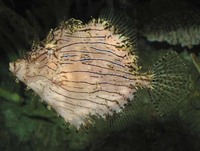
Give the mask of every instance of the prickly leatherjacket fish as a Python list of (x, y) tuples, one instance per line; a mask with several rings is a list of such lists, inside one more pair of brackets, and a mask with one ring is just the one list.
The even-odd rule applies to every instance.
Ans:
[(130, 102), (139, 101), (134, 99), (135, 94), (139, 88), (148, 89), (155, 106), (162, 115), (172, 110), (178, 102), (185, 98), (189, 88), (189, 76), (182, 61), (175, 52), (170, 52), (156, 63), (148, 73), (140, 73), (137, 63), (138, 57), (135, 53), (136, 49), (135, 42), (135, 29), (130, 20), (122, 14), (106, 10), (101, 13), (98, 19), (92, 19), (89, 23), (85, 24), (78, 20), (71, 19), (66, 22), (62, 22), (56, 29), (51, 30), (45, 41), (35, 47), (23, 59), (19, 59), (15, 62), (10, 63), (10, 71), (21, 81), (33, 90), (67, 122), (74, 126), (78, 129), (90, 121), (90, 115), (104, 118), (125, 110), (124, 105)]

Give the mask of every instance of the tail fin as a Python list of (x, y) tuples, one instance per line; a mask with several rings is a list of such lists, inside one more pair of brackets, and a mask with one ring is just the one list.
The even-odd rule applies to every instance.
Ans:
[(172, 51), (159, 60), (151, 69), (150, 72), (153, 73), (154, 77), (151, 83), (152, 87), (149, 91), (150, 96), (155, 107), (159, 113), (160, 115), (164, 115), (169, 112), (173, 110), (181, 101), (185, 99), (190, 91), (191, 81), (191, 79), (187, 69), (185, 65), (176, 52)]

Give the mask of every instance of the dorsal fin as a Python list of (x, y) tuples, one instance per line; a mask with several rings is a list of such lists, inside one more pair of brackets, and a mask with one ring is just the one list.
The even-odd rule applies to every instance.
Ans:
[(136, 52), (137, 48), (136, 43), (136, 25), (125, 13), (120, 11), (116, 11), (113, 9), (106, 8), (102, 10), (99, 16), (98, 21), (101, 22), (107, 21), (108, 23), (108, 27), (112, 27), (113, 25), (115, 28), (115, 32), (116, 34), (120, 34), (125, 37), (126, 37), (126, 41), (125, 42), (132, 46), (132, 51), (135, 52)]

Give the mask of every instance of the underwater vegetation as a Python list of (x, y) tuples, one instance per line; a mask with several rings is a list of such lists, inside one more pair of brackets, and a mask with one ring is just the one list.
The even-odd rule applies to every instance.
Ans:
[[(67, 0), (58, 1), (52, 0), (22, 2), (11, 0), (8, 1), (0, 0), (0, 54), (0, 75), (0, 120), (1, 124), (0, 135), (0, 150), (98, 150), (151, 150), (155, 151), (166, 150), (190, 150), (198, 151), (200, 147), (198, 143), (200, 139), (200, 106), (199, 102), (200, 98), (199, 47), (199, 42), (191, 43), (197, 40), (193, 37), (198, 35), (198, 30), (196, 30), (197, 34), (191, 30), (194, 26), (198, 29), (198, 25), (195, 19), (198, 19), (198, 15), (193, 15), (194, 22), (186, 21), (188, 24), (182, 24), (181, 16), (179, 20), (174, 10), (179, 13), (186, 12), (192, 10), (199, 10), (198, 0), (191, 1), (183, 0), (167, 1), (163, 0), (163, 4), (159, 5), (161, 1), (155, 0), (130, 1), (128, 0), (109, 1), (77, 0), (73, 1)], [(30, 82), (24, 81), (29, 87), (20, 82), (20, 76), (22, 72), (18, 72), (17, 67), (18, 63), (12, 63), (10, 69), (18, 76), (17, 80), (9, 70), (9, 62), (15, 62), (18, 58), (22, 58), (17, 62), (21, 64), (33, 61), (33, 64), (29, 63), (29, 74), (38, 74), (37, 67), (46, 69), (41, 71), (41, 75), (49, 76), (55, 72), (46, 70), (48, 67), (39, 66), (35, 66), (37, 61), (44, 64), (49, 63), (51, 59), (55, 59), (56, 55), (54, 51), (60, 44), (54, 43), (60, 33), (68, 31), (69, 34), (61, 37), (68, 40), (68, 44), (75, 42), (79, 43), (92, 42), (93, 33), (88, 27), (96, 28), (92, 25), (98, 25), (105, 31), (113, 30), (116, 35), (108, 39), (124, 44), (116, 48), (117, 49), (95, 44), (95, 48), (100, 47), (104, 51), (106, 58), (102, 58), (100, 54), (92, 54), (86, 55), (82, 52), (78, 53), (71, 49), (72, 52), (64, 53), (61, 51), (70, 51), (64, 48), (60, 49), (58, 57), (63, 57), (63, 63), (74, 63), (71, 67), (65, 66), (65, 70), (75, 71), (74, 66), (86, 69), (82, 74), (71, 74), (71, 77), (81, 75), (82, 81), (84, 76), (89, 75), (90, 68), (86, 68), (90, 64), (102, 66), (101, 73), (108, 72), (114, 73), (110, 79), (104, 76), (102, 81), (98, 82), (87, 90), (91, 90), (103, 88), (103, 90), (123, 93), (126, 97), (114, 103), (108, 102), (109, 106), (112, 110), (97, 105), (95, 113), (88, 110), (81, 110), (85, 113), (89, 113), (89, 117), (83, 118), (82, 112), (79, 112), (74, 121), (70, 121), (68, 118), (73, 116), (66, 117), (66, 109), (55, 108), (54, 104), (44, 102), (50, 100), (47, 96), (46, 99), (37, 87), (37, 94), (30, 89), (36, 83), (36, 79), (31, 86)], [(176, 40), (172, 43), (158, 42), (152, 42), (142, 34), (145, 28), (153, 27), (161, 24), (161, 20), (163, 34), (160, 36), (166, 37), (167, 32), (174, 27), (173, 34)], [(114, 28), (108, 17), (105, 17), (103, 22), (101, 16), (96, 20), (91, 21), (91, 16), (96, 19), (104, 7), (109, 7), (126, 12), (118, 25)], [(113, 82), (113, 75), (120, 72), (122, 71), (126, 73), (122, 76), (128, 77), (126, 81), (117, 79), (114, 79), (129, 87), (132, 76), (137, 77), (143, 76), (147, 79), (141, 78), (137, 88), (135, 83), (132, 87), (125, 91), (119, 87), (103, 86), (101, 82)], [(136, 26), (127, 27), (129, 36), (124, 31), (120, 31), (126, 22), (126, 13)], [(77, 36), (84, 29), (88, 30), (87, 34), (83, 34), (89, 41), (82, 39), (79, 41), (69, 37)], [(125, 60), (121, 59), (112, 60), (114, 56), (112, 52), (125, 54)], [(64, 87), (75, 91), (75, 86), (80, 87), (88, 88), (84, 85), (71, 84)], [(77, 131), (77, 121), (87, 121), (86, 125)], [(161, 16), (169, 16), (166, 14), (172, 14), (173, 18), (166, 23), (163, 21)], [(193, 36), (188, 40), (189, 44), (182, 40), (184, 33)], [(55, 86), (48, 96), (57, 92), (61, 89)], [(83, 50), (84, 46), (90, 48), (94, 45), (87, 45), (78, 46), (76, 50)], [(78, 62), (78, 57), (84, 57), (85, 61), (83, 65)], [(90, 77), (87, 82), (94, 82), (100, 78)], [(106, 95), (106, 93), (99, 93), (110, 100), (112, 95)], [(76, 97), (87, 99), (88, 95), (77, 95)], [(155, 18), (157, 19), (153, 26), (145, 22), (151, 22)], [(126, 101), (133, 96), (134, 96), (135, 102)], [(69, 92), (64, 92), (65, 96), (70, 96)], [(102, 59), (95, 62), (90, 59)], [(110, 62), (108, 65), (104, 64), (105, 60)], [(125, 69), (117, 65), (126, 65)], [(72, 23), (76, 22), (75, 27), (68, 23)], [(106, 111), (110, 116), (103, 116)], [(190, 73), (192, 82), (189, 79), (188, 72)], [(48, 64), (49, 67), (54, 67), (52, 64)], [(179, 33), (179, 28), (184, 31)], [(99, 68), (91, 68), (95, 71)], [(57, 85), (60, 81), (54, 81)], [(98, 95), (92, 95), (89, 97), (95, 97)], [(77, 107), (74, 111), (80, 111)], [(67, 20), (71, 17), (76, 19)], [(152, 34), (157, 35), (155, 30)], [(116, 61), (118, 64), (110, 63)], [(89, 105), (93, 106), (96, 104), (92, 103)], [(181, 38), (176, 36), (181, 34)], [(39, 55), (42, 51), (44, 55)], [(165, 116), (160, 116), (163, 112)], [(133, 61), (130, 65), (131, 58)], [(133, 95), (125, 92), (133, 93)], [(116, 93), (115, 97), (119, 97)], [(68, 108), (71, 106), (64, 106)], [(92, 124), (90, 127), (90, 120)]]
[(170, 12), (157, 17), (157, 18), (152, 19), (149, 24), (144, 27), (144, 31), (142, 31), (142, 35), (147, 38), (148, 41), (155, 42), (155, 41), (160, 42), (166, 42), (170, 44), (171, 45), (181, 45), (181, 47), (186, 47), (191, 48), (196, 45), (199, 45), (200, 42), (199, 31), (200, 24), (199, 19), (200, 14), (199, 10), (184, 10), (182, 11), (174, 12)]

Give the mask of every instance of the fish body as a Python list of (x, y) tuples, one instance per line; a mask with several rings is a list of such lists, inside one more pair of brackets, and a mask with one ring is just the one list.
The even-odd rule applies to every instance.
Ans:
[[(46, 41), (34, 48), (24, 59), (20, 59), (13, 63), (10, 63), (10, 69), (18, 79), (36, 92), (41, 98), (69, 123), (78, 129), (83, 125), (90, 121), (90, 116), (95, 116), (105, 118), (123, 110), (128, 102), (137, 101), (133, 99), (139, 87), (151, 90), (152, 97), (155, 98), (155, 105), (158, 99), (157, 95), (153, 95), (154, 91), (161, 88), (167, 89), (174, 86), (166, 84), (162, 81), (167, 72), (162, 72), (158, 75), (156, 75), (166, 67), (170, 67), (174, 65), (174, 59), (180, 60), (174, 52), (168, 55), (162, 60), (157, 63), (150, 72), (144, 73), (140, 73), (137, 63), (138, 57), (135, 53), (136, 49), (134, 36), (135, 30), (130, 30), (126, 26), (130, 24), (122, 15), (119, 17), (114, 17), (112, 13), (108, 12), (96, 19), (91, 20), (88, 24), (83, 24), (80, 20), (71, 19), (61, 25), (57, 28), (51, 31), (47, 37)], [(183, 79), (188, 76), (185, 75), (174, 77), (173, 72), (167, 79), (172, 80), (175, 78), (180, 84), (186, 87), (189, 86), (183, 83)], [(167, 58), (172, 57), (172, 63), (168, 65)], [(181, 71), (185, 72), (181, 61), (179, 61), (181, 65)], [(158, 107), (162, 106), (163, 99), (157, 105)], [(171, 94), (171, 90), (167, 90), (165, 94)], [(159, 71), (154, 73), (154, 68)], [(160, 110), (166, 112), (164, 108)], [(173, 108), (172, 106), (169, 110)]]

